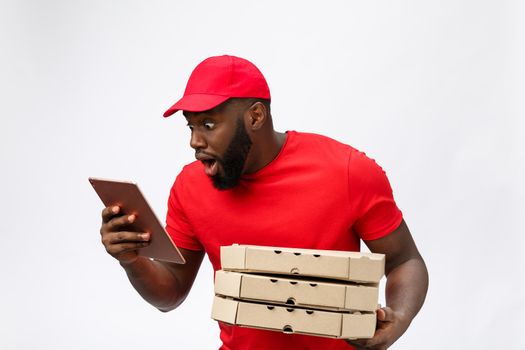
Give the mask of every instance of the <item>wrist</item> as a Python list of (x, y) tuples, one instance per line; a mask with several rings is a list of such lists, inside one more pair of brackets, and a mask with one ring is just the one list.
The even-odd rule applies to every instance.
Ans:
[(138, 256), (133, 259), (129, 260), (119, 261), (119, 263), (124, 270), (129, 271), (135, 270), (137, 268), (144, 263), (141, 261), (145, 258), (144, 257)]

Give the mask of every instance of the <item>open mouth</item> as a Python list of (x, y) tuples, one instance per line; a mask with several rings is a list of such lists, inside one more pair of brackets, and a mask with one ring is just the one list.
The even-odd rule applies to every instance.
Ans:
[(200, 161), (203, 163), (205, 172), (207, 176), (213, 176), (217, 174), (218, 170), (218, 164), (216, 160), (212, 159), (204, 159)]

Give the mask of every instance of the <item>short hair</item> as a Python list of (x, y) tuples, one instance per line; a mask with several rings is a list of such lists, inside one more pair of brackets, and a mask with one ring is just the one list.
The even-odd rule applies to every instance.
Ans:
[(262, 103), (265, 107), (267, 110), (269, 116), (271, 116), (271, 100), (267, 99), (255, 98), (231, 98), (226, 101), (222, 104), (225, 106), (229, 105), (231, 103), (236, 103), (243, 104), (246, 108), (258, 102)]

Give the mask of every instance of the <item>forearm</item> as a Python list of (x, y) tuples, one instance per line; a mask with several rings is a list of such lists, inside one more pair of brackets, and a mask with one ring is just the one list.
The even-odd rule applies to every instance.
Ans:
[(174, 309), (183, 301), (186, 296), (187, 292), (182, 290), (178, 284), (176, 278), (163, 263), (140, 256), (137, 260), (130, 264), (120, 264), (125, 270), (129, 280), (138, 293), (149, 303), (162, 311), (168, 311)]
[(387, 275), (386, 292), (386, 304), (391, 308), (400, 314), (405, 321), (407, 327), (420, 310), (424, 302), (428, 287), (428, 273), (423, 259), (418, 255), (393, 268)]

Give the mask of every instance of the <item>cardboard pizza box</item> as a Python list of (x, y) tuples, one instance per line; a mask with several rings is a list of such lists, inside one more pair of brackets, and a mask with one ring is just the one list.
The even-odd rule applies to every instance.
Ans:
[(220, 270), (215, 274), (215, 294), (231, 297), (237, 299), (262, 301), (274, 303), (325, 309), (367, 311), (373, 312), (377, 309), (378, 297), (378, 284), (363, 285), (347, 282), (324, 282), (294, 278), (256, 275)]
[(244, 245), (234, 245), (221, 247), (221, 261), (222, 269), (229, 271), (252, 272), (280, 274), (308, 276), (343, 280), (368, 283), (378, 283), (384, 274), (385, 258), (383, 254), (342, 251), (302, 249)]
[(362, 313), (358, 312), (350, 313), (334, 312), (283, 306), (269, 305), (236, 300), (215, 296), (212, 311), (212, 319), (234, 325), (276, 331), (335, 338), (354, 339), (370, 338), (374, 335), (376, 324), (376, 313)]

